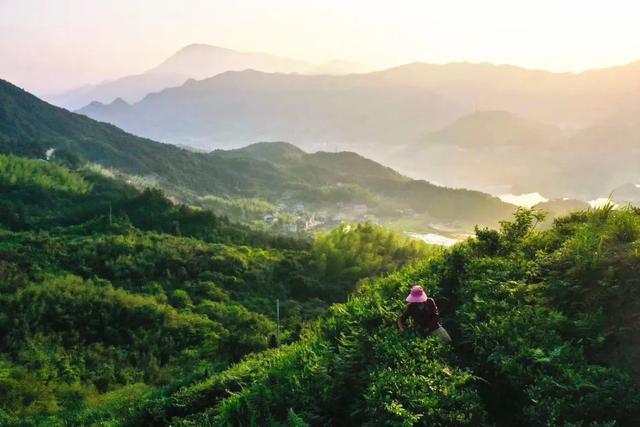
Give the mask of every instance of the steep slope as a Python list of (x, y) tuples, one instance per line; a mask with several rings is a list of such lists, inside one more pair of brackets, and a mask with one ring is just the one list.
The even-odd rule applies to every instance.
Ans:
[[(637, 242), (640, 235), (639, 212), (604, 209), (592, 212), (578, 212), (556, 221), (552, 229), (539, 233), (532, 228), (536, 220), (530, 211), (521, 211), (499, 230), (479, 230), (477, 237), (389, 277), (364, 283), (347, 303), (333, 306), (330, 314), (304, 333), (301, 342), (248, 358), (229, 369), (194, 381), (177, 389), (151, 396), (125, 422), (154, 426), (167, 425), (405, 425), (428, 426), (474, 425), (523, 426), (556, 425), (636, 425), (640, 417), (640, 393), (632, 377), (639, 375), (637, 340), (640, 335), (636, 311), (639, 303)], [(439, 301), (444, 324), (454, 336), (453, 346), (434, 338), (397, 333), (396, 322), (409, 288), (419, 282)]]
[(179, 86), (189, 79), (204, 79), (227, 71), (252, 69), (267, 72), (339, 75), (367, 71), (369, 67), (346, 61), (331, 61), (317, 65), (269, 54), (242, 52), (205, 44), (191, 44), (181, 49), (158, 65), (140, 74), (127, 76), (98, 84), (85, 86), (64, 93), (47, 96), (46, 100), (56, 105), (72, 110), (78, 109), (92, 102), (111, 103), (114, 99), (121, 98), (130, 103), (137, 102), (148, 94), (172, 87)]
[(99, 415), (114, 419), (133, 408), (135, 401), (170, 384), (224, 368), (249, 353), (265, 350), (277, 325), (271, 320), (275, 299), (281, 300), (280, 337), (283, 342), (295, 341), (302, 323), (319, 317), (332, 302), (344, 301), (361, 278), (386, 274), (432, 251), (425, 244), (369, 224), (340, 228), (315, 239), (292, 239), (261, 232), (206, 211), (172, 203), (156, 190), (139, 191), (126, 184), (85, 169), (73, 171), (49, 161), (0, 155), (0, 390), (0, 425), (102, 425), (92, 417)]
[(48, 154), (62, 161), (77, 164), (87, 161), (127, 174), (129, 180), (134, 176), (143, 179), (145, 183), (159, 186), (182, 200), (197, 203), (201, 196), (214, 195), (230, 198), (239, 197), (251, 197), (277, 202), (286, 196), (290, 203), (310, 203), (316, 208), (335, 205), (339, 200), (349, 205), (363, 202), (382, 207), (392, 205), (396, 212), (389, 217), (397, 218), (401, 209), (412, 209), (423, 217), (419, 220), (424, 224), (434, 221), (457, 221), (467, 229), (476, 223), (492, 224), (508, 215), (513, 207), (482, 193), (437, 187), (424, 181), (414, 181), (404, 177), (383, 166), (353, 153), (324, 153), (308, 154), (288, 144), (263, 144), (230, 152), (220, 151), (209, 153), (194, 152), (130, 135), (111, 125), (101, 123), (50, 105), (6, 82), (0, 82), (0, 152), (43, 158)]
[(59, 159), (74, 164), (79, 164), (85, 161), (91, 162), (129, 174), (145, 176), (152, 180), (161, 180), (167, 187), (195, 187), (194, 190), (214, 192), (221, 191), (221, 184), (216, 178), (216, 174), (235, 174), (233, 165), (229, 164), (221, 170), (212, 170), (207, 156), (131, 135), (111, 125), (101, 123), (48, 104), (5, 81), (0, 81), (0, 153), (16, 154), (32, 157), (45, 158), (47, 151), (53, 149), (53, 155)]

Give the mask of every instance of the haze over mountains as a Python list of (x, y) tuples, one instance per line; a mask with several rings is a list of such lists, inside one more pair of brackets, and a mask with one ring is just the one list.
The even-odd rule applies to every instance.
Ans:
[(571, 197), (589, 200), (608, 195), (616, 187), (640, 182), (640, 132), (637, 96), (640, 90), (640, 62), (627, 65), (577, 73), (556, 73), (504, 65), (457, 63), (439, 65), (416, 63), (376, 72), (343, 76), (282, 74), (253, 71), (228, 72), (151, 94), (133, 105), (119, 100), (107, 105), (93, 103), (78, 111), (93, 118), (115, 124), (130, 132), (162, 141), (205, 149), (238, 147), (260, 140), (286, 140), (306, 149), (351, 150), (391, 165), (404, 173), (450, 186), (477, 189), (495, 194), (539, 192), (549, 198)]
[[(480, 189), (496, 194), (505, 193), (527, 193), (538, 192), (550, 198), (572, 197), (588, 201), (609, 194), (621, 184), (639, 182), (638, 166), (640, 159), (640, 129), (636, 126), (595, 126), (577, 130), (569, 130), (536, 122), (502, 111), (475, 112), (438, 131), (425, 134), (418, 142), (408, 144), (389, 158), (386, 162), (412, 176), (428, 176), (431, 180), (449, 185)], [(618, 192), (613, 192), (614, 199), (628, 201), (628, 198), (618, 199)]]
[(0, 109), (0, 427), (196, 427), (205, 426), (270, 427), (640, 427), (640, 60), (640, 14), (640, 3), (533, 1), (260, 1), (0, 0)]
[(410, 64), (372, 73), (380, 78), (400, 84), (429, 89), (471, 108), (475, 111), (490, 110), (505, 110), (529, 119), (571, 128), (578, 128), (610, 122), (621, 124), (637, 123), (637, 119), (629, 115), (629, 111), (637, 111), (637, 94), (640, 89), (640, 61), (624, 65), (575, 73), (559, 73), (542, 70), (532, 70), (510, 65), (495, 65), (487, 63), (471, 63), (463, 62), (440, 65), (420, 63)]
[(94, 85), (86, 85), (70, 91), (49, 96), (44, 99), (54, 104), (72, 110), (80, 108), (94, 101), (109, 103), (119, 98), (129, 102), (136, 102), (149, 93), (180, 85), (189, 79), (203, 79), (226, 71), (252, 69), (268, 72), (321, 74), (340, 74), (366, 70), (364, 66), (346, 61), (333, 61), (318, 65), (268, 54), (240, 52), (220, 47), (204, 44), (192, 44), (183, 48), (155, 67), (140, 74), (126, 76)]
[(278, 74), (247, 70), (239, 72), (228, 72), (203, 80), (190, 80), (182, 86), (151, 94), (132, 106), (119, 100), (109, 105), (93, 103), (78, 111), (98, 120), (110, 122), (130, 132), (163, 141), (205, 148), (235, 148), (260, 140), (287, 140), (307, 149), (356, 149), (361, 153), (375, 152), (383, 142), (388, 147), (413, 138), (424, 131), (447, 123), (465, 110), (448, 102), (430, 90), (400, 85), (365, 74), (342, 76)]
[(435, 224), (446, 224), (460, 231), (470, 231), (476, 223), (491, 225), (510, 215), (514, 207), (486, 194), (474, 191), (449, 189), (409, 178), (362, 156), (350, 152), (331, 153), (321, 152), (309, 154), (288, 143), (254, 144), (245, 148), (231, 151), (195, 152), (131, 135), (115, 127), (48, 104), (7, 82), (0, 80), (0, 153), (40, 158), (51, 158), (76, 166), (88, 162), (107, 168), (107, 173), (119, 173), (129, 181), (160, 187), (180, 201), (201, 205), (206, 204), (208, 195), (230, 200), (251, 198), (273, 204), (280, 204), (294, 210), (329, 211), (324, 214), (347, 219), (374, 218), (388, 224), (403, 221), (406, 226), (427, 230)]

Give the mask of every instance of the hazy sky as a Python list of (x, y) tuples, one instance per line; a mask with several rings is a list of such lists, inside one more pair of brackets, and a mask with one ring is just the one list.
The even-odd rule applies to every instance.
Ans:
[(365, 0), (231, 0), (227, 1), (205, 0), (0, 0), (0, 77), (41, 94), (143, 71), (155, 65), (180, 48), (191, 43), (206, 43), (239, 50), (271, 53), (312, 62), (342, 58), (380, 68), (415, 61), (442, 63), (462, 60), (512, 64), (554, 70), (580, 70), (630, 62), (640, 58), (640, 1), (602, 0), (404, 0), (387, 1)]

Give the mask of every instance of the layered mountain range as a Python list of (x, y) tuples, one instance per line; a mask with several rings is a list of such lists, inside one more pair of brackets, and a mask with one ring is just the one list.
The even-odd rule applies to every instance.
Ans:
[(311, 64), (301, 61), (267, 54), (242, 52), (205, 44), (191, 44), (181, 49), (156, 66), (142, 73), (126, 76), (96, 84), (85, 85), (66, 92), (47, 96), (46, 100), (56, 105), (73, 110), (80, 108), (94, 101), (109, 103), (119, 98), (129, 102), (137, 102), (149, 93), (162, 90), (169, 87), (179, 86), (189, 79), (203, 79), (226, 71), (252, 69), (269, 72), (321, 74), (340, 74), (366, 70), (364, 66), (346, 61), (332, 61), (321, 64)]
[(258, 143), (241, 149), (197, 152), (131, 135), (115, 127), (51, 105), (5, 81), (0, 81), (0, 153), (54, 160), (77, 167), (87, 163), (101, 166), (108, 174), (118, 173), (129, 181), (160, 187), (179, 201), (196, 204), (211, 195), (231, 200), (238, 198), (254, 198), (274, 204), (285, 203), (289, 206), (302, 205), (314, 211), (339, 207), (344, 211), (363, 211), (388, 224), (403, 218), (413, 218), (413, 225), (427, 227), (433, 223), (447, 223), (467, 232), (477, 223), (490, 225), (509, 216), (514, 207), (484, 193), (440, 187), (422, 180), (414, 180), (378, 163), (351, 152), (319, 152), (310, 154), (288, 143)]
[(188, 80), (183, 85), (153, 93), (134, 103), (119, 99), (109, 104), (94, 102), (78, 111), (93, 118), (115, 124), (132, 133), (162, 141), (206, 149), (240, 147), (256, 141), (285, 140), (308, 150), (351, 150), (391, 165), (403, 173), (449, 186), (477, 189), (497, 194), (539, 192), (549, 198), (568, 197), (589, 200), (606, 196), (619, 186), (639, 184), (640, 132), (637, 97), (640, 86), (640, 63), (576, 73), (556, 73), (504, 65), (457, 63), (439, 65), (414, 63), (382, 71), (347, 75), (308, 75), (264, 72), (252, 70), (226, 72), (200, 80)]
[(484, 190), (494, 194), (539, 192), (549, 198), (571, 197), (587, 201), (601, 197), (606, 197), (613, 192), (613, 198), (621, 202), (636, 200), (628, 197), (629, 192), (617, 192), (619, 186), (635, 187), (632, 183), (640, 182), (637, 166), (640, 161), (640, 127), (624, 125), (602, 125), (579, 129), (567, 129), (526, 119), (504, 111), (482, 111), (463, 117), (437, 131), (426, 133), (415, 142), (405, 145), (388, 159), (387, 163), (412, 176), (428, 176), (432, 181), (456, 187), (460, 186)]

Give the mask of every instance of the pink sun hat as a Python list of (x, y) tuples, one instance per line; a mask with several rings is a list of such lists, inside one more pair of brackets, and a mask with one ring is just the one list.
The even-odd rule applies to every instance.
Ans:
[(427, 296), (422, 287), (420, 286), (413, 286), (409, 295), (405, 300), (409, 303), (419, 303), (424, 302), (427, 300)]

